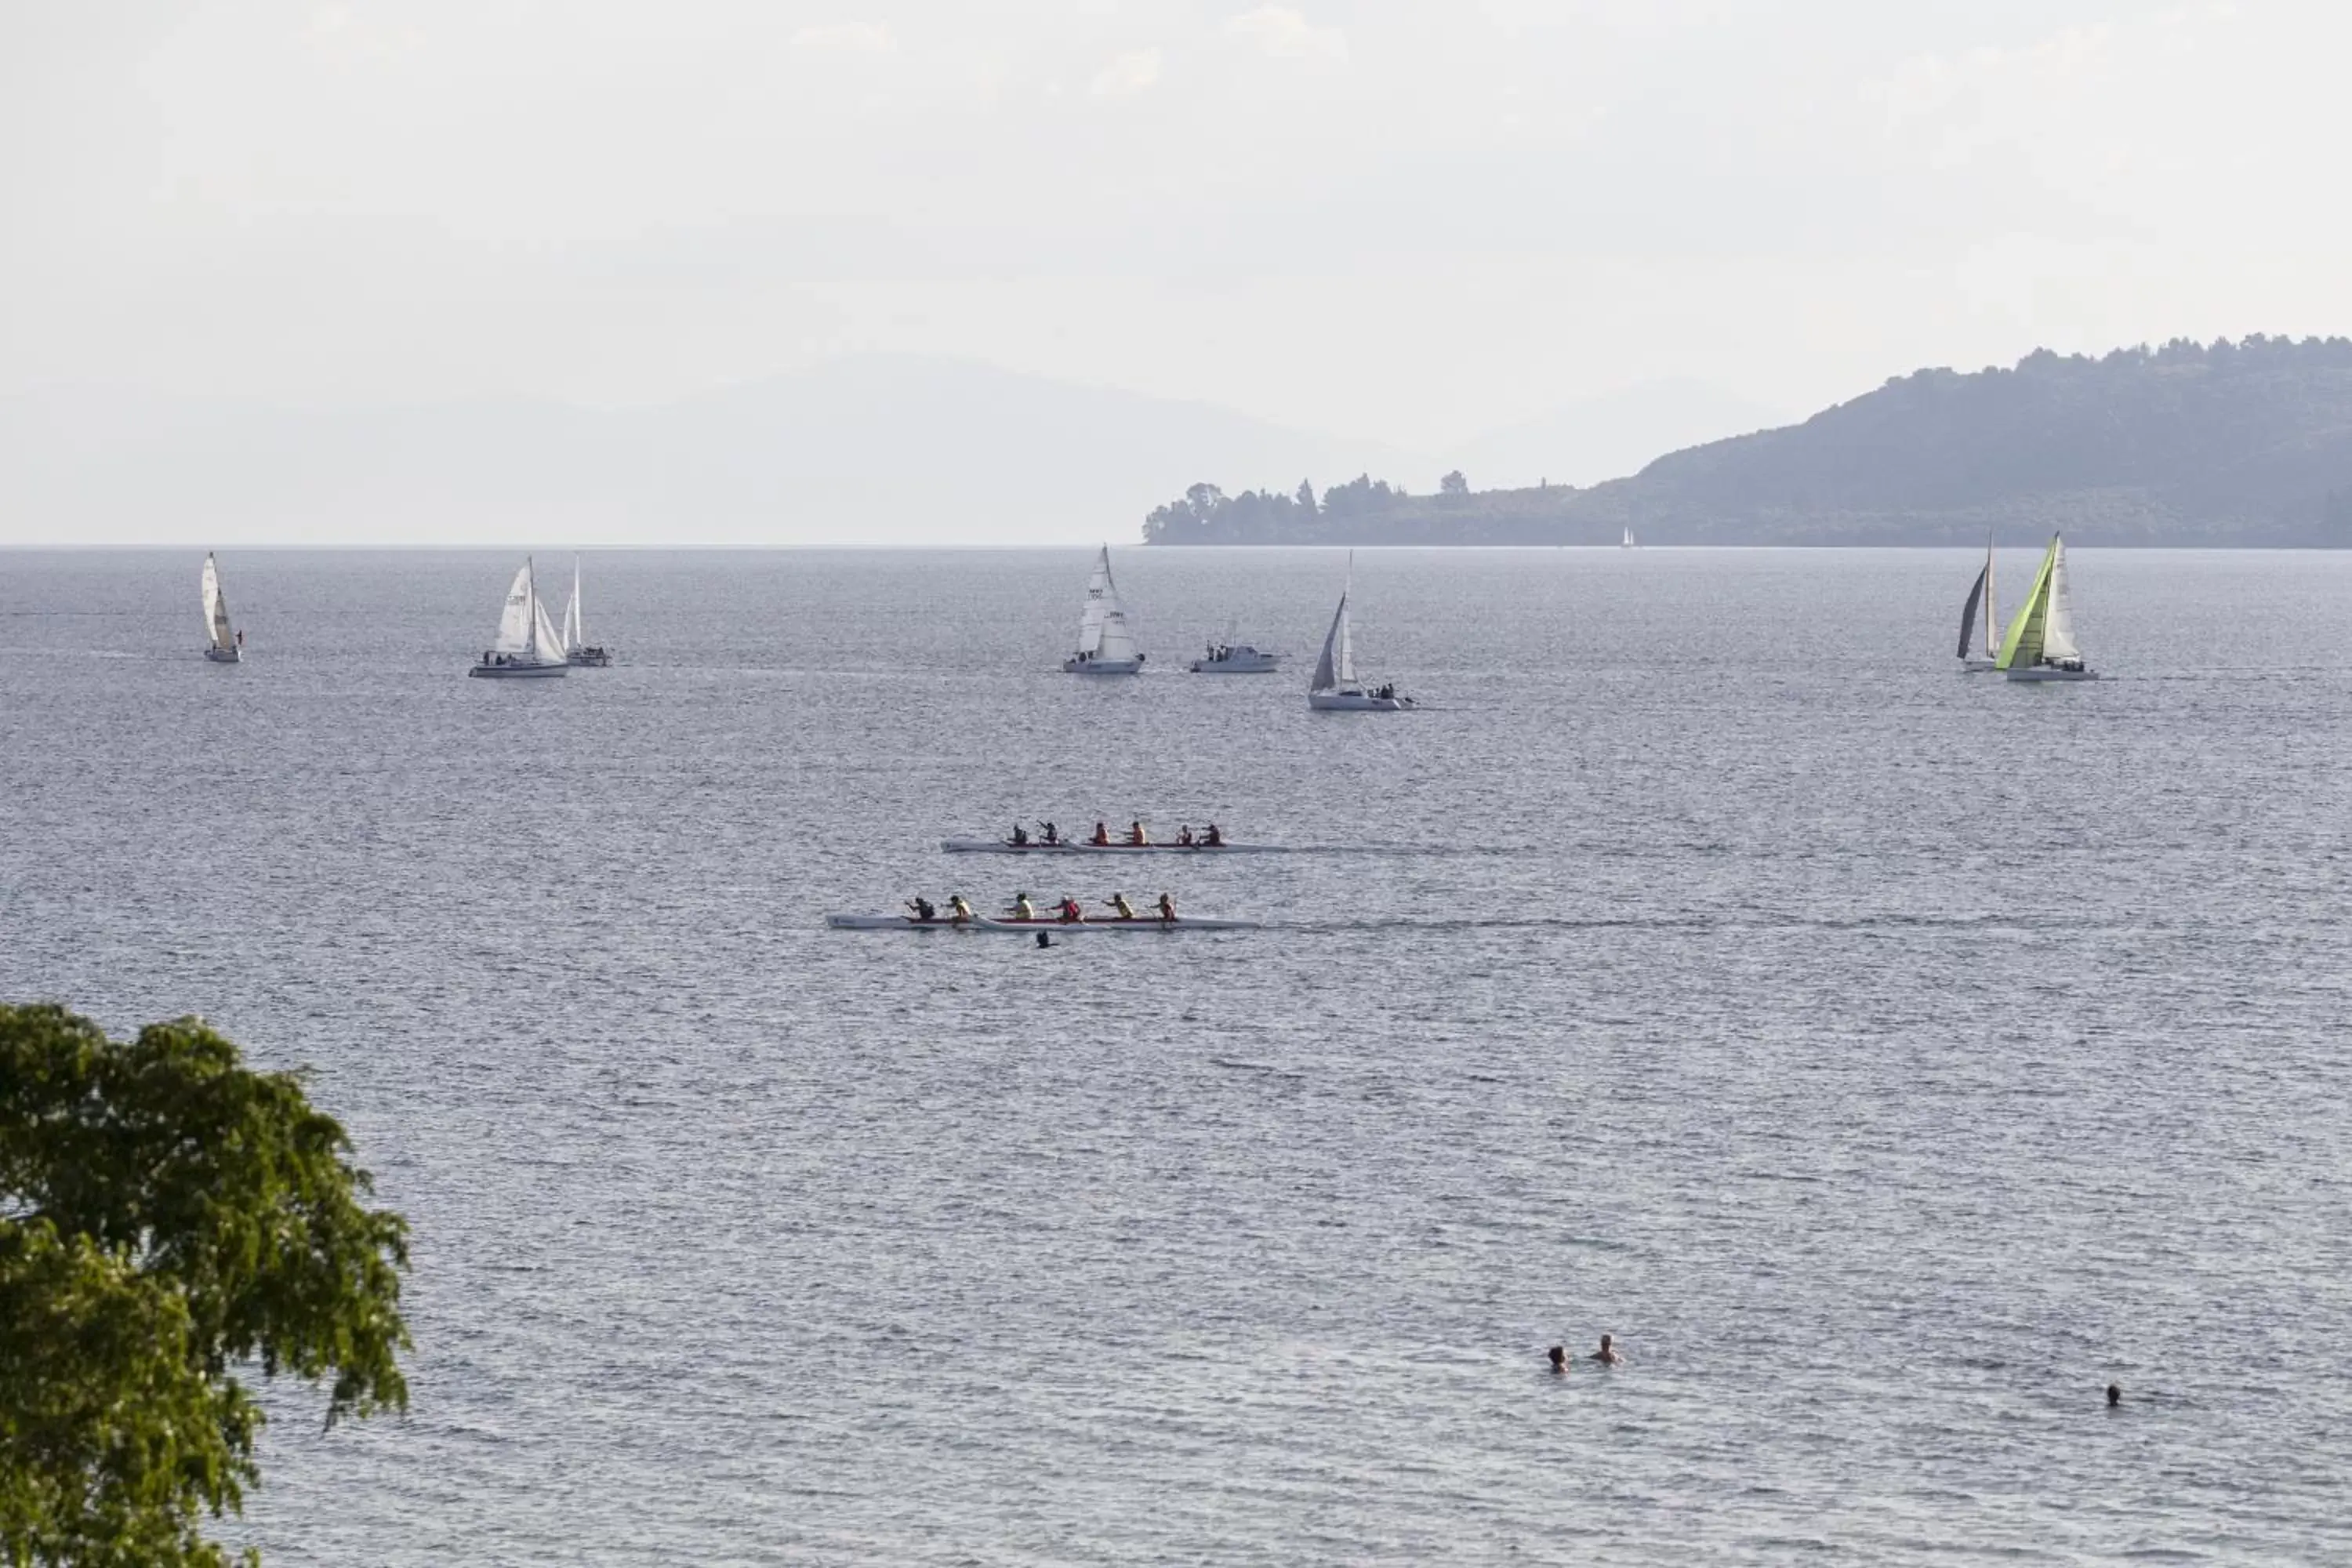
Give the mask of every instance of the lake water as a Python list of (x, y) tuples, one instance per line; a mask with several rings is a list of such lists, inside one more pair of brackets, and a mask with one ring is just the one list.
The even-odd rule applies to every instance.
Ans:
[[(1302, 690), (1344, 569), (1328, 552), (1121, 552), (1116, 563), (1153, 668), (1137, 681), (1059, 675), (1089, 563), (1082, 552), (592, 556), (587, 621), (619, 662), (550, 682), (467, 680), (515, 563), (511, 555), (233, 554), (221, 563), (250, 662), (202, 662), (194, 554), (0, 554), (0, 996), (61, 998), (115, 1027), (200, 1012), (269, 1066), (304, 1066), (415, 1232), (413, 1412), (321, 1437), (311, 1401), (279, 1397), (245, 1534), (280, 1563), (955, 1563), (2315, 1560), (2352, 1555), (2351, 998), (2352, 555), (2075, 552), (2074, 605), (2099, 684), (2031, 689), (1954, 670), (1964, 552), (1363, 552), (1355, 597), (1362, 666), (1427, 700), (1407, 716), (1310, 715)], [(824, 913), (1012, 892), (1176, 896), (1190, 912), (1262, 915), (1266, 932), (1083, 938), (1043, 952), (1013, 937), (828, 932)], [(944, 835), (1141, 817), (1300, 847), (1289, 856), (1044, 866), (938, 853)], [(1190, 678), (1180, 661), (1228, 629), (1293, 656), (1278, 678)], [(1630, 1363), (1549, 1376), (1543, 1350), (1607, 1332)], [(2002, 558), (2011, 605), (2034, 558)]]

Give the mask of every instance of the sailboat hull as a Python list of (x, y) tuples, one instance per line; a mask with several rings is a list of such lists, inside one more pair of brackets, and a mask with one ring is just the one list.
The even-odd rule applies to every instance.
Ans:
[(1097, 676), (1131, 676), (1140, 673), (1143, 661), (1139, 659), (1082, 659), (1074, 657), (1066, 660), (1063, 668), (1066, 673)]
[(2013, 667), (2006, 672), (2008, 679), (2014, 681), (2039, 682), (2095, 680), (2099, 678), (2096, 671), (2087, 668), (2067, 668), (2045, 664), (2029, 667)]
[(494, 679), (530, 679), (564, 676), (568, 668), (564, 663), (488, 665), (478, 663), (467, 669), (468, 677)]
[(1310, 692), (1308, 698), (1309, 710), (1323, 711), (1370, 711), (1389, 712), (1409, 710), (1414, 707), (1413, 700), (1408, 697), (1381, 697), (1360, 691), (1333, 690)]
[(217, 663), (236, 664), (241, 662), (240, 651), (236, 648), (223, 648), (216, 647), (208, 647), (204, 651), (204, 657), (209, 661)]

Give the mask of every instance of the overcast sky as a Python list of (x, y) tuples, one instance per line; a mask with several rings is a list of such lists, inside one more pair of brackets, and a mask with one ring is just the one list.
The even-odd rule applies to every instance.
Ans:
[(1218, 403), (1286, 423), (1433, 450), (1582, 395), (1677, 377), (1801, 412), (1908, 370), (2171, 336), (2352, 331), (2347, 8), (2318, 3), (2137, 5), (2126, 0), (1058, 0), (1052, 4), (543, 0), (145, 5), (13, 0), (0, 18), (0, 393), (70, 384), (344, 396), (544, 394), (603, 404), (658, 400), (860, 350), (966, 354), (1024, 371)]

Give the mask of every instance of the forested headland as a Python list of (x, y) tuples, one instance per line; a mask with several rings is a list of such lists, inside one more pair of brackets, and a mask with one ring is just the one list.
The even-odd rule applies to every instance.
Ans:
[(1364, 475), (1317, 494), (1311, 485), (1229, 494), (1202, 482), (1145, 518), (1144, 542), (1160, 545), (1297, 544), (1613, 545), (1630, 527), (1644, 544), (1946, 545), (2064, 528), (2073, 542), (2094, 545), (2352, 546), (2352, 339), (2252, 336), (2204, 344), (2184, 339), (2087, 357), (2037, 351), (2008, 368), (1920, 370), (1790, 426), (1720, 440), (1661, 457), (1633, 476), (1597, 485), (1478, 491), (1457, 471), (1426, 495)]

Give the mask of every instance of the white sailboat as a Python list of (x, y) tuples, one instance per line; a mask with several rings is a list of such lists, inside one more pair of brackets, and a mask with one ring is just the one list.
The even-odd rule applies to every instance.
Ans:
[(1637, 548), (1634, 533), (1630, 526), (1626, 526), (1623, 530), (1621, 543), (1621, 549), (1629, 550)]
[(1348, 606), (1352, 586), (1352, 555), (1350, 552), (1347, 583), (1324, 644), (1309, 687), (1308, 704), (1312, 710), (1399, 711), (1413, 708), (1413, 700), (1399, 694), (1391, 683), (1370, 689), (1356, 677)]
[[(1993, 541), (1989, 534), (1986, 561), (1965, 602), (1960, 625), (1958, 655), (1965, 673), (1990, 672), (1999, 668), (2000, 642), (1995, 632), (1995, 596)], [(1981, 642), (1977, 641), (1980, 627)]]
[(202, 595), (208, 643), (204, 651), (205, 658), (210, 661), (225, 663), (241, 663), (242, 635), (234, 630), (220, 584), (216, 564), (213, 555), (208, 552), (202, 571)]
[(2063, 536), (2054, 534), (2034, 582), (2004, 639), (1997, 662), (2011, 681), (2094, 680), (2097, 675), (2086, 666), (2073, 634), (2071, 601), (2066, 580)]
[(532, 561), (528, 557), (512, 582), (503, 609), (496, 642), (468, 671), (469, 676), (484, 678), (561, 677), (567, 669), (561, 638), (550, 621), (544, 604), (537, 598)]
[(1139, 652), (1114, 584), (1105, 544), (1088, 583), (1076, 649), (1063, 666), (1065, 672), (1091, 675), (1133, 675), (1139, 672), (1146, 656)]
[(587, 645), (584, 641), (582, 618), (581, 572), (579, 557), (575, 554), (573, 584), (563, 619), (562, 644), (567, 662), (574, 666), (606, 667), (612, 662), (609, 650), (600, 645)]

